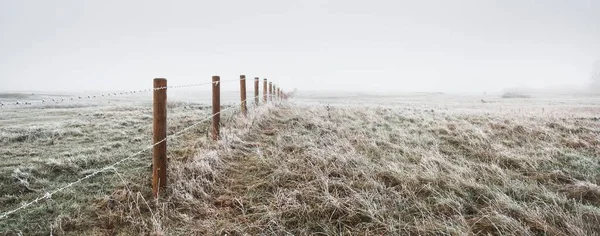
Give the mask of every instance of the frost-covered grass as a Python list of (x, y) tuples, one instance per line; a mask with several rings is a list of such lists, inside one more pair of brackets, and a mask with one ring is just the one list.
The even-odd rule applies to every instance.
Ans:
[[(423, 94), (418, 96), (356, 97), (349, 99), (300, 99), (290, 103), (266, 106), (253, 110), (248, 117), (225, 116), (222, 141), (212, 142), (206, 136), (206, 126), (187, 133), (170, 146), (168, 187), (157, 202), (150, 197), (150, 155), (119, 168), (118, 175), (104, 174), (89, 180), (82, 185), (26, 211), (25, 215), (0, 222), (0, 231), (69, 234), (239, 235), (246, 233), (252, 235), (305, 235), (312, 234), (335, 235), (441, 235), (490, 234), (513, 235), (597, 235), (600, 230), (600, 105), (598, 98), (506, 99)], [(2, 211), (18, 203), (18, 198), (36, 196), (35, 190), (82, 175), (89, 167), (100, 166), (150, 143), (149, 122), (143, 120), (143, 112), (128, 114), (125, 108), (120, 119), (108, 118), (104, 128), (93, 126), (88, 128), (63, 126), (56, 122), (39, 123), (43, 130), (23, 138), (14, 132), (2, 125), (2, 144), (14, 145), (0, 150), (22, 154), (10, 154), (18, 162), (2, 168)], [(63, 152), (85, 149), (85, 141), (75, 147), (62, 140), (84, 140), (89, 136), (111, 140), (116, 137), (126, 137), (119, 147), (91, 155), (75, 154), (63, 159), (49, 152), (55, 145), (65, 145)], [(181, 127), (186, 127), (187, 111), (181, 113)], [(4, 194), (4, 188), (20, 190), (11, 195)], [(26, 155), (35, 148), (45, 150)], [(137, 137), (143, 141), (127, 143)], [(23, 140), (21, 145), (9, 140)], [(108, 132), (94, 136), (93, 132)]]
[[(13, 209), (24, 203), (113, 163), (141, 150), (152, 143), (152, 117), (151, 102), (125, 102), (104, 105), (79, 103), (52, 104), (24, 107), (3, 107), (0, 112), (0, 214)], [(146, 185), (150, 177), (151, 151), (147, 151), (130, 161), (118, 166), (116, 170), (100, 174), (52, 196), (52, 200), (46, 200), (0, 220), (0, 234), (8, 232), (30, 234), (37, 233), (47, 235), (54, 228), (68, 229), (64, 222), (75, 219), (77, 227), (95, 223), (95, 208), (93, 201), (113, 192), (115, 187), (124, 183), (131, 183), (137, 185)], [(168, 102), (168, 133), (172, 134), (208, 116), (210, 112), (207, 106), (182, 102)], [(196, 132), (206, 132), (207, 123), (199, 126)], [(177, 148), (178, 141), (168, 143)]]

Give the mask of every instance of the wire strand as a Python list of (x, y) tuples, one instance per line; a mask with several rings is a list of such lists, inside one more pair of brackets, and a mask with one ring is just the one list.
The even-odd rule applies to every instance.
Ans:
[[(236, 103), (228, 108), (222, 110), (208, 117), (181, 130), (176, 133), (169, 136), (153, 144), (148, 146), (141, 150), (133, 154), (110, 165), (106, 166), (87, 175), (73, 182), (67, 184), (50, 192), (46, 192), (45, 194), (14, 209), (1, 214), (0, 216), (0, 220), (5, 218), (15, 213), (39, 202), (46, 199), (50, 199), (53, 195), (63, 191), (85, 180), (95, 176), (108, 170), (115, 169), (116, 166), (127, 161), (160, 144), (170, 139), (175, 138), (194, 127), (213, 118), (214, 117), (226, 111), (234, 109), (237, 104), (239, 103)], [(240, 105), (250, 99), (246, 99), (240, 102), (239, 102)]]
[(154, 147), (159, 144), (163, 143), (169, 139), (173, 139), (192, 128), (202, 123), (211, 119), (215, 116), (220, 114), (226, 111), (235, 108), (233, 107), (229, 107), (218, 112), (204, 119), (181, 130), (176, 133), (161, 140), (133, 154), (110, 165), (106, 166), (83, 177), (75, 181), (49, 192), (46, 192), (45, 194), (14, 209), (1, 214), (0, 216), (0, 220), (5, 218), (15, 213), (39, 202), (45, 199), (49, 199), (55, 194), (63, 191), (83, 181), (99, 174), (108, 170), (113, 169), (118, 165), (127, 161)]
[(0, 101), (0, 108), (12, 106), (13, 107), (27, 107), (31, 105), (48, 104), (60, 104), (65, 102), (69, 102), (91, 100), (105, 98), (117, 97), (134, 94), (153, 91), (165, 89), (186, 88), (192, 87), (196, 87), (213, 84), (214, 83), (222, 83), (227, 82), (238, 81), (240, 80), (220, 80), (222, 81), (214, 82), (198, 83), (194, 84), (176, 85), (169, 86), (156, 88), (144, 89), (127, 91), (103, 93), (103, 94), (90, 95), (86, 95), (72, 96), (68, 98), (62, 98), (42, 99), (22, 101)]

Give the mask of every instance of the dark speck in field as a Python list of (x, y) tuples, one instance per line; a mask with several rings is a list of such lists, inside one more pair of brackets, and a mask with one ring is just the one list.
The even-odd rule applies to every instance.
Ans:
[(312, 130), (317, 127), (313, 124), (309, 123), (307, 124), (305, 124), (305, 128), (308, 130)]
[(25, 135), (20, 135), (22, 136), (18, 136), (12, 140), (16, 141), (14, 142), (23, 142), (27, 140), (27, 136)]

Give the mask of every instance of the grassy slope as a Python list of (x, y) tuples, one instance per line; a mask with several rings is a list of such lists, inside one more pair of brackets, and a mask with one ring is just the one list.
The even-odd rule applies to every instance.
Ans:
[(600, 147), (600, 122), (595, 119), (564, 119), (544, 117), (526, 117), (446, 114), (406, 109), (360, 108), (333, 108), (329, 111), (323, 106), (297, 106), (263, 111), (263, 115), (252, 121), (236, 120), (222, 142), (196, 155), (171, 161), (172, 184), (161, 204), (152, 207), (152, 218), (136, 209), (140, 204), (130, 199), (121, 201), (130, 207), (110, 208), (111, 215), (129, 219), (128, 223), (109, 230), (174, 234), (266, 234), (271, 235), (320, 233), (329, 235), (346, 234), (363, 235), (400, 234), (451, 235), (499, 233), (505, 235), (594, 235), (600, 233), (600, 165), (598, 160)]
[(248, 119), (225, 119), (224, 140), (213, 143), (191, 131), (171, 148), (169, 188), (158, 202), (149, 200), (149, 189), (134, 178), (124, 181), (112, 193), (93, 202), (93, 212), (78, 213), (85, 221), (74, 218), (75, 213), (59, 218), (54, 226), (55, 233), (77, 234), (138, 234), (143, 233), (176, 235), (203, 234), (265, 234), (269, 235), (322, 233), (329, 234), (379, 235), (384, 234), (439, 234), (498, 233), (505, 235), (592, 235), (600, 233), (600, 163), (600, 122), (595, 119), (555, 118), (540, 116), (516, 116), (501, 114), (444, 113), (401, 108), (396, 109), (336, 107), (288, 105), (280, 107), (262, 107)]

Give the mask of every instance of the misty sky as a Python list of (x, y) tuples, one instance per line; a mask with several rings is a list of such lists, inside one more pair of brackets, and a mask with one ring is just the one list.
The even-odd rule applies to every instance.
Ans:
[[(0, 90), (110, 90), (149, 88), (154, 77), (166, 77), (170, 85), (208, 82), (213, 74), (221, 75), (223, 79), (237, 79), (240, 74), (277, 80), (285, 88), (334, 90), (387, 91), (495, 92), (508, 87), (561, 87), (566, 85), (583, 86), (589, 80), (594, 62), (600, 59), (600, 0), (438, 0), (391, 0), (387, 1), (325, 0), (284, 1), (278, 0), (230, 1), (162, 1), (0, 0)], [(232, 83), (221, 88), (235, 90), (238, 84)]]

